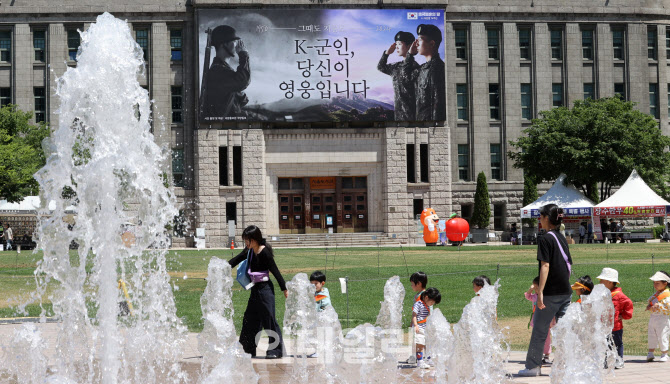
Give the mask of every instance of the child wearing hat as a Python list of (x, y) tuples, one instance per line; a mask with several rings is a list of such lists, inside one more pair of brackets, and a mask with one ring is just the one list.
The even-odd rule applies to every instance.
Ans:
[(669, 361), (668, 350), (670, 331), (670, 290), (667, 285), (670, 281), (670, 277), (666, 271), (658, 271), (650, 278), (653, 282), (656, 293), (650, 297), (647, 305), (646, 310), (651, 311), (648, 327), (648, 352), (647, 361), (650, 362), (654, 360), (654, 351), (660, 345), (662, 355), (659, 361), (664, 362)]
[(623, 354), (624, 347), (623, 342), (623, 320), (628, 320), (632, 318), (633, 314), (633, 302), (623, 293), (621, 288), (616, 286), (619, 284), (618, 273), (615, 269), (609, 268), (604, 268), (598, 278), (602, 284), (610, 290), (615, 311), (614, 320), (614, 324), (612, 332), (612, 337), (619, 357), (615, 364), (615, 369), (620, 369), (624, 367)]
[(589, 295), (592, 291), (594, 287), (592, 280), (589, 275), (586, 275), (581, 277), (572, 285), (572, 289), (579, 298), (576, 302), (581, 304), (583, 296)]

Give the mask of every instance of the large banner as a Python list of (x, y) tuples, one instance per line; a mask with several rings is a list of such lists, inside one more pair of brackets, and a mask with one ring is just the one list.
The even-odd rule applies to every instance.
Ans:
[(442, 121), (446, 120), (444, 46), (444, 10), (356, 9), (307, 10), (303, 9), (204, 9), (198, 11), (200, 87), (199, 114), (201, 122), (247, 121), (294, 122), (351, 121)]

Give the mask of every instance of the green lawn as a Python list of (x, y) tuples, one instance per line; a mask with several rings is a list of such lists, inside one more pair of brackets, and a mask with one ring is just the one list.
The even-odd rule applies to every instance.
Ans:
[[(508, 327), (513, 348), (523, 348), (530, 334), (526, 327), (532, 304), (524, 299), (523, 293), (537, 274), (536, 246), (476, 246), (459, 248), (453, 247), (369, 248), (275, 249), (276, 261), (287, 282), (298, 272), (310, 273), (318, 269), (326, 272), (333, 305), (338, 312), (343, 326), (347, 327), (347, 295), (340, 293), (338, 277), (349, 277), (349, 327), (367, 322), (374, 323), (383, 297), (383, 287), (389, 277), (399, 274), (406, 287), (406, 310), (404, 314), (405, 322), (409, 323), (410, 301), (413, 296), (407, 274), (421, 269), (429, 275), (429, 285), (438, 288), (442, 293), (442, 303), (437, 306), (452, 323), (458, 321), (463, 308), (473, 296), (471, 281), (477, 275), (484, 274), (493, 279), (500, 278), (501, 285), (498, 309), (499, 321)], [(627, 351), (646, 349), (646, 319), (643, 304), (654, 289), (649, 278), (658, 269), (670, 270), (670, 244), (647, 244), (572, 245), (570, 249), (575, 262), (574, 269), (576, 276), (588, 274), (595, 278), (605, 265), (618, 269), (624, 292), (636, 303), (636, 316), (626, 329)], [(173, 283), (180, 288), (175, 293), (178, 314), (191, 331), (198, 332), (203, 328), (199, 300), (206, 284), (207, 265), (211, 257), (230, 259), (231, 250), (171, 251), (168, 256), (168, 265), (173, 277)], [(41, 254), (0, 252), (0, 288), (3, 298), (0, 302), (0, 317), (14, 316), (16, 312), (12, 306), (27, 299), (35, 286), (33, 272)], [(238, 332), (249, 295), (236, 284), (234, 290), (235, 321)], [(284, 309), (284, 297), (277, 294), (277, 316), (281, 325)], [(39, 315), (40, 307), (30, 304), (27, 308), (30, 315)], [(74, 252), (71, 259), (77, 260)]]

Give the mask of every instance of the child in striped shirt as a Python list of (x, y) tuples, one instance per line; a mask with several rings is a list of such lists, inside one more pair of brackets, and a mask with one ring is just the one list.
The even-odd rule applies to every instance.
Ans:
[(417, 368), (426, 369), (430, 367), (423, 359), (423, 354), (425, 347), (425, 331), (427, 318), (430, 314), (430, 309), (433, 305), (441, 303), (441, 293), (435, 288), (429, 288), (420, 294), (420, 299), (414, 303), (412, 317), (412, 322), (415, 332)]
[(648, 347), (649, 345), (647, 360), (650, 362), (654, 360), (654, 351), (660, 344), (662, 356), (659, 360), (663, 362), (669, 361), (668, 351), (670, 332), (670, 290), (667, 283), (670, 282), (670, 277), (666, 271), (659, 271), (650, 278), (653, 282), (656, 293), (650, 297), (647, 305), (646, 310), (651, 311), (648, 327)]

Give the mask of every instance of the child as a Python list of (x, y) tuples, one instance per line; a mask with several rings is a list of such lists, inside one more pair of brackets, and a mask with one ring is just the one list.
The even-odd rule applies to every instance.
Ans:
[(615, 364), (615, 369), (621, 369), (624, 367), (623, 354), (623, 320), (631, 319), (633, 315), (633, 303), (622, 291), (617, 285), (619, 283), (617, 270), (610, 268), (604, 268), (601, 274), (596, 278), (600, 279), (600, 283), (604, 285), (611, 291), (612, 299), (615, 311), (614, 322), (612, 333), (612, 337), (619, 356)]
[(423, 271), (419, 271), (414, 273), (410, 277), (411, 287), (413, 291), (417, 293), (414, 298), (414, 302), (419, 301), (420, 294), (425, 291), (427, 284), (427, 276)]
[(412, 322), (415, 332), (417, 368), (427, 369), (431, 366), (423, 360), (423, 353), (425, 346), (425, 330), (427, 318), (430, 314), (430, 308), (434, 305), (440, 303), (441, 299), (440, 292), (435, 288), (429, 288), (421, 293), (419, 300), (414, 303), (412, 317)]
[(645, 310), (651, 311), (648, 327), (648, 352), (647, 361), (650, 362), (654, 360), (654, 352), (657, 346), (660, 344), (662, 354), (660, 359), (661, 363), (669, 361), (668, 352), (668, 339), (670, 335), (670, 290), (667, 283), (670, 282), (670, 275), (664, 271), (658, 271), (650, 278), (653, 282), (656, 293), (649, 298), (649, 303)]
[(581, 304), (582, 300), (582, 296), (588, 295), (592, 292), (594, 285), (589, 275), (586, 275), (581, 277), (571, 286), (573, 291), (577, 294), (579, 298), (576, 302)]
[(331, 304), (329, 293), (328, 289), (324, 287), (326, 280), (326, 276), (320, 271), (316, 271), (311, 274), (310, 278), (310, 282), (314, 285), (316, 289), (315, 294), (316, 308), (318, 312), (325, 310), (325, 308)]
[[(528, 328), (534, 326), (534, 317), (536, 308), (537, 296), (536, 290), (538, 289), (540, 282), (540, 278), (538, 275), (533, 281), (530, 287), (525, 293), (525, 298), (528, 300), (533, 302), (533, 307), (530, 322), (529, 320)], [(550, 356), (551, 350), (551, 328), (556, 324), (556, 320), (554, 318), (551, 323), (545, 343), (543, 353), (542, 364), (551, 364)]]
[(491, 285), (490, 279), (487, 276), (483, 275), (479, 275), (481, 276), (477, 276), (472, 282), (473, 286), (473, 291), (479, 295), (479, 291), (484, 287), (485, 283), (489, 285)]

